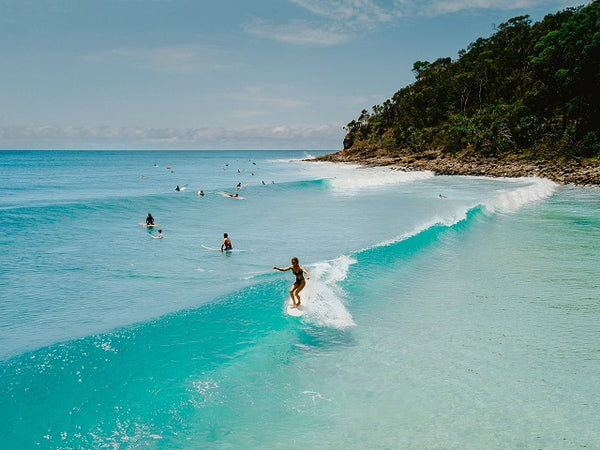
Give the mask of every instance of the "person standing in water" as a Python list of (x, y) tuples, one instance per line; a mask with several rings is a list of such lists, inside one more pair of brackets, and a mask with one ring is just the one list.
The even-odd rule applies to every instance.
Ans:
[(222, 244), (220, 249), (222, 253), (225, 249), (225, 251), (229, 251), (232, 250), (232, 244), (230, 238), (229, 238), (227, 233), (224, 233), (224, 236)]
[[(282, 271), (286, 271), (291, 270), (296, 278), (294, 283), (289, 291), (292, 302), (292, 309), (300, 306), (301, 302), (299, 294), (306, 285), (306, 279), (307, 279), (311, 278), (309, 274), (303, 267), (299, 265), (299, 261), (297, 257), (293, 257), (291, 260), (291, 265), (286, 268), (280, 268), (276, 266), (273, 267), (274, 270)], [(304, 278), (304, 274), (306, 274), (306, 278)]]

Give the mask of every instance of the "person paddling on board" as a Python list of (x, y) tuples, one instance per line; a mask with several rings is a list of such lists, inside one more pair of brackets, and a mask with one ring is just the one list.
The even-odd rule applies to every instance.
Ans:
[(154, 219), (151, 214), (152, 213), (148, 213), (148, 215), (146, 219), (146, 225), (154, 225)]
[[(297, 257), (293, 257), (291, 260), (291, 265), (286, 268), (280, 268), (276, 266), (273, 267), (274, 270), (282, 271), (286, 271), (291, 270), (296, 278), (294, 283), (289, 291), (292, 302), (292, 309), (300, 306), (301, 302), (299, 294), (306, 285), (306, 279), (307, 279), (311, 278), (309, 274), (303, 267), (299, 265), (299, 261)], [(304, 274), (306, 274), (306, 278), (304, 278)]]
[(225, 251), (229, 251), (232, 250), (232, 244), (230, 239), (229, 238), (227, 233), (224, 233), (224, 236), (222, 244), (220, 249), (222, 253), (225, 249)]

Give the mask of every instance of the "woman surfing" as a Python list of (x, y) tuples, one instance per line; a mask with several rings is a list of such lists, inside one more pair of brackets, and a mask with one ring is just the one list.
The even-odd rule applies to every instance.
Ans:
[[(286, 271), (291, 270), (296, 278), (294, 283), (289, 291), (292, 302), (291, 308), (296, 308), (300, 306), (301, 302), (299, 294), (306, 285), (306, 280), (310, 278), (309, 274), (303, 267), (299, 265), (299, 261), (297, 257), (293, 257), (291, 260), (291, 265), (286, 268), (280, 268), (276, 266), (273, 267), (274, 270), (282, 271)], [(304, 278), (304, 274), (306, 274), (306, 279)]]

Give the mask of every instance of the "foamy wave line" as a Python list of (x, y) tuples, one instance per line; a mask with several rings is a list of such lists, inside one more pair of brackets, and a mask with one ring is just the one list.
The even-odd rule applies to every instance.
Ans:
[(376, 248), (389, 246), (406, 240), (418, 235), (427, 230), (436, 226), (452, 227), (462, 221), (466, 220), (468, 212), (476, 208), (479, 205), (474, 205), (473, 207), (469, 207), (457, 212), (450, 216), (443, 218), (437, 216), (428, 221), (417, 226), (412, 230), (364, 248), (357, 251), (357, 253), (365, 252)]
[(514, 181), (521, 181), (525, 180), (533, 182), (531, 184), (511, 190), (507, 190), (490, 200), (485, 201), (480, 204), (474, 204), (457, 211), (453, 214), (446, 217), (435, 217), (417, 226), (412, 230), (362, 249), (357, 251), (358, 254), (375, 248), (388, 246), (406, 240), (419, 234), (435, 226), (451, 227), (467, 219), (468, 213), (479, 207), (483, 206), (488, 213), (503, 213), (514, 212), (528, 204), (543, 200), (553, 195), (559, 185), (549, 179), (535, 178), (520, 179)]
[(300, 162), (304, 162), (308, 160), (313, 160), (317, 158), (318, 157), (307, 152), (304, 152), (304, 156), (300, 157), (278, 158), (272, 159), (267, 160), (268, 163), (281, 163)]
[(309, 175), (306, 181), (314, 179), (325, 179), (334, 191), (347, 194), (353, 194), (363, 189), (374, 188), (411, 182), (428, 179), (434, 177), (434, 173), (430, 171), (405, 171), (389, 167), (366, 167), (352, 163), (338, 163), (322, 161), (312, 161), (315, 157), (307, 153), (303, 158), (291, 159), (280, 159), (270, 160), (270, 162), (300, 163)]
[(309, 299), (304, 317), (308, 321), (316, 325), (342, 329), (356, 325), (350, 313), (345, 307), (344, 298), (345, 294), (338, 283), (346, 279), (350, 266), (358, 261), (353, 258), (343, 255), (335, 259), (316, 263), (309, 267), (311, 277), (306, 285), (304, 294)]
[(504, 191), (496, 197), (484, 203), (485, 208), (492, 213), (496, 212), (507, 213), (514, 212), (528, 204), (537, 202), (548, 198), (554, 194), (558, 186), (557, 184), (550, 180), (542, 178), (532, 177), (534, 178), (520, 179), (532, 182), (528, 185), (515, 189)]
[(310, 164), (318, 171), (319, 177), (328, 179), (331, 187), (337, 191), (347, 193), (353, 193), (363, 189), (380, 187), (405, 183), (428, 179), (434, 177), (433, 172), (427, 171), (413, 171), (409, 172), (398, 170), (388, 167), (365, 167), (355, 164), (344, 164), (325, 162), (311, 162)]

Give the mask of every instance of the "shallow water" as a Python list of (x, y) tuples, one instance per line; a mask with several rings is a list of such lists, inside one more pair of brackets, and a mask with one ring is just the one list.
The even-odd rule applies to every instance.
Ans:
[[(1, 152), (0, 213), (2, 259), (0, 263), (0, 407), (6, 419), (0, 427), (4, 448), (43, 447), (193, 448), (204, 447), (323, 447), (566, 448), (600, 446), (598, 392), (599, 387), (600, 275), (597, 260), (600, 248), (600, 190), (562, 186), (538, 178), (514, 180), (454, 177), (301, 161), (305, 152)], [(292, 275), (271, 270), (273, 265), (286, 266), (294, 255), (310, 273), (311, 304), (301, 319), (283, 313)], [(150, 210), (163, 230), (164, 239), (153, 239), (157, 231), (138, 226)], [(219, 248), (223, 232), (228, 232), (236, 250), (228, 255), (202, 247)], [(223, 197), (242, 182), (241, 199)]]

